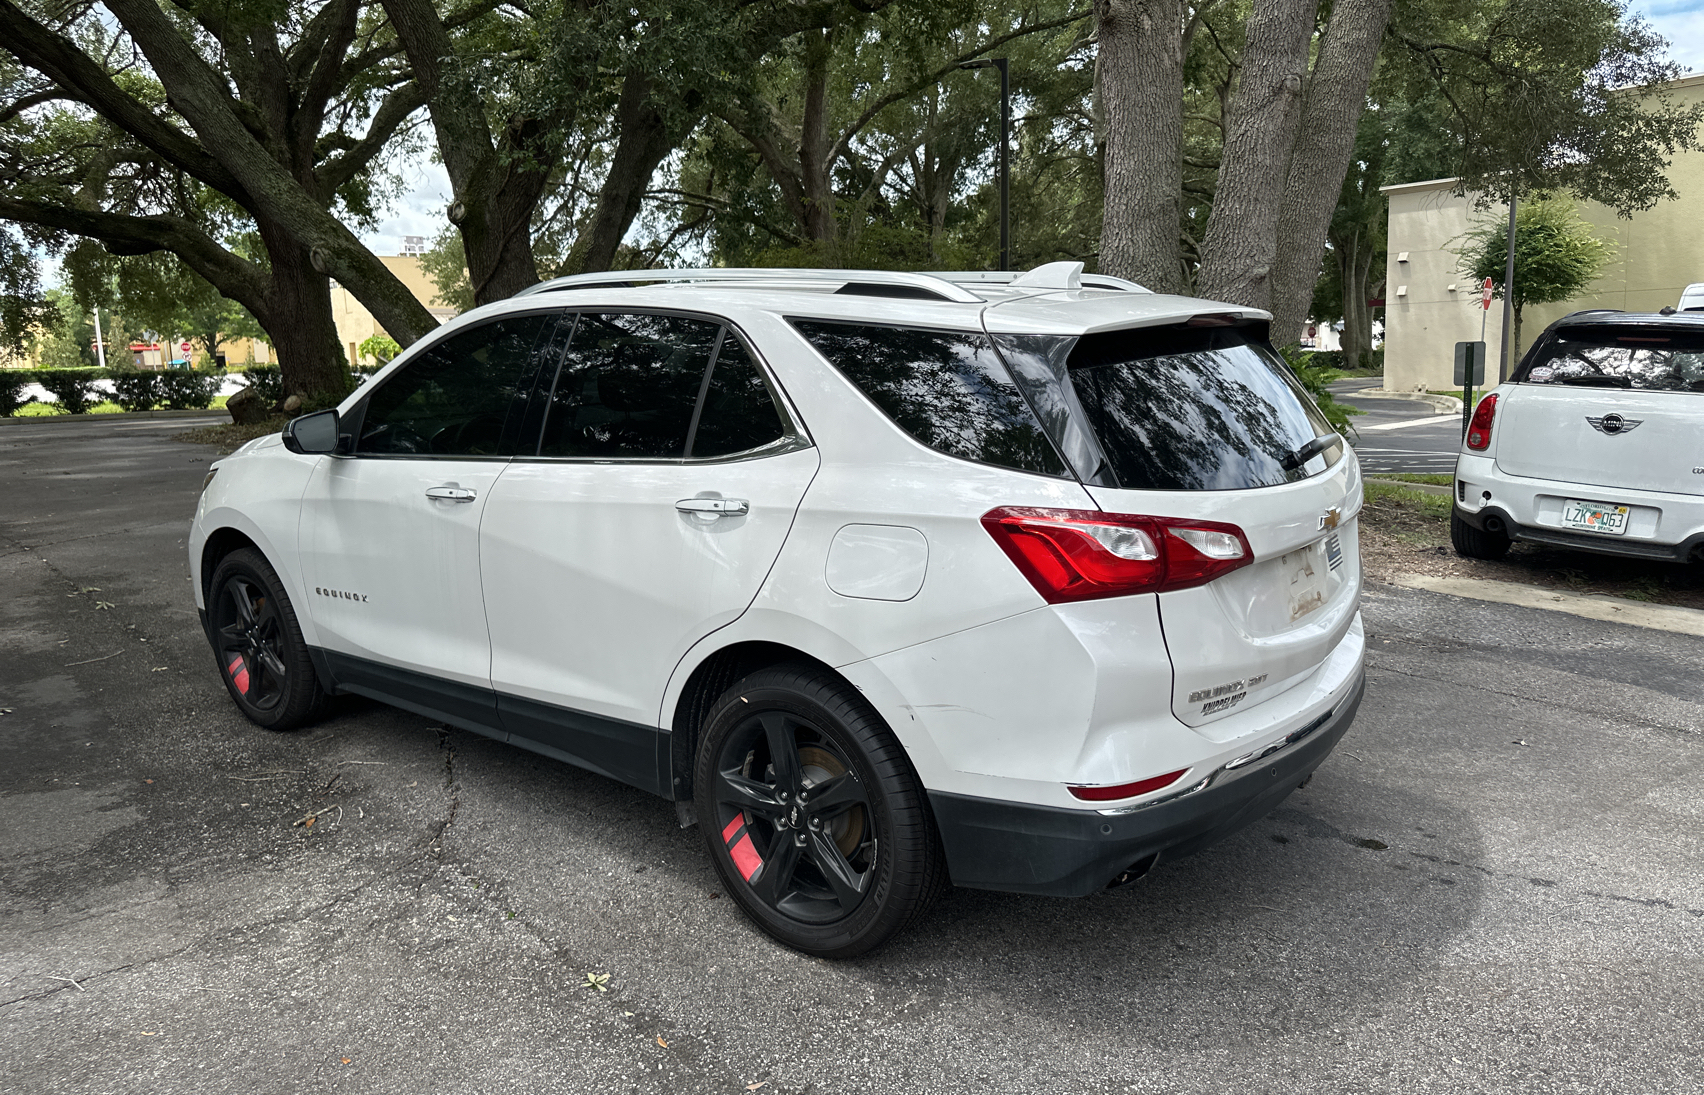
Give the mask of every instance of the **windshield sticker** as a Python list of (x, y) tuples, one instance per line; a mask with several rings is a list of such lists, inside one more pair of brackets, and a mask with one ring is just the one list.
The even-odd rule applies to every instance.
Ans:
[(1550, 379), (1555, 373), (1555, 367), (1548, 365), (1534, 367), (1529, 374), (1530, 379), (1537, 381), (1545, 381)]

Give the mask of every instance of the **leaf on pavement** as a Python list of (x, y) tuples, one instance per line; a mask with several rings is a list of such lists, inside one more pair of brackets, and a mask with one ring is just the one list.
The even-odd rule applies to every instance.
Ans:
[(656, 1038), (656, 1043), (663, 1048), (668, 1048), (668, 1043), (664, 1040), (662, 1036), (658, 1035)]
[(584, 981), (580, 987), (594, 989), (600, 993), (608, 991), (609, 973), (598, 973), (586, 972)]

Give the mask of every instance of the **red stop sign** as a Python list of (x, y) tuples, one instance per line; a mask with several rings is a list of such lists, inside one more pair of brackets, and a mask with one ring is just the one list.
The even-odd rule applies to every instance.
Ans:
[(1493, 283), (1491, 278), (1487, 277), (1484, 281), (1482, 289), (1482, 307), (1488, 311), (1491, 305), (1493, 294)]

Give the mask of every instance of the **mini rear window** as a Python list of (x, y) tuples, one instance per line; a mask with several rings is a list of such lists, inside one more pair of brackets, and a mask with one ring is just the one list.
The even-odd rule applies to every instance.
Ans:
[(1065, 478), (1067, 469), (984, 334), (970, 332), (851, 324), (794, 318), (793, 325), (831, 363), (912, 437), (933, 449), (957, 457), (1023, 471)]
[(1655, 328), (1575, 329), (1559, 330), (1537, 348), (1517, 380), (1527, 383), (1658, 391), (1704, 392), (1704, 332)]

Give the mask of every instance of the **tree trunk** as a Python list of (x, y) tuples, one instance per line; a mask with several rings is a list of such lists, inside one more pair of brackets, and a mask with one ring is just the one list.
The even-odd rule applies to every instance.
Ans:
[(834, 195), (831, 176), (832, 166), (827, 116), (829, 65), (832, 47), (832, 30), (807, 33), (804, 95), (798, 155), (801, 172), (805, 221), (802, 227), (806, 238), (832, 249), (837, 237)]
[(1358, 233), (1351, 238), (1336, 242), (1336, 257), (1342, 289), (1342, 305), (1344, 324), (1341, 346), (1345, 368), (1353, 370), (1362, 368), (1370, 352), (1370, 331), (1366, 301), (1365, 269), (1366, 260), (1362, 254), (1362, 242)]
[(272, 309), (264, 328), (277, 351), (284, 393), (306, 397), (340, 395), (347, 390), (348, 377), (335, 325), (328, 277), (314, 268), (309, 249), (297, 242), (291, 233), (270, 222), (261, 221), (260, 234), (269, 254), (273, 284), (269, 299)]
[[(1199, 296), (1255, 307), (1268, 307), (1271, 300), (1271, 276), (1278, 257), (1278, 217), (1301, 116), (1302, 97), (1317, 0), (1254, 0), (1249, 16), (1241, 69), (1225, 120), (1226, 136), (1212, 209), (1202, 243), (1197, 288)], [(1281, 346), (1297, 342), (1300, 331), (1274, 327), (1273, 341)], [(1325, 190), (1333, 204), (1342, 182)]]
[(1099, 271), (1137, 281), (1156, 292), (1173, 293), (1184, 289), (1179, 241), (1182, 191), (1183, 7), (1181, 0), (1096, 0), (1099, 52), (1097, 64), (1105, 119), (1104, 204)]
[[(659, 165), (678, 144), (679, 136), (671, 131), (660, 109), (652, 102), (653, 82), (647, 77), (631, 74), (625, 77), (616, 112), (616, 126), (620, 137), (589, 226), (577, 237), (565, 264), (565, 272), (574, 273), (611, 270), (623, 238), (640, 210), (646, 189)], [(688, 132), (698, 124), (694, 116), (683, 132)]]
[(1277, 246), (1272, 277), (1270, 303), (1276, 332), (1299, 331), (1305, 321), (1335, 206), (1354, 153), (1358, 126), (1393, 0), (1336, 0), (1307, 86), (1299, 132), (1291, 157), (1277, 224)]

